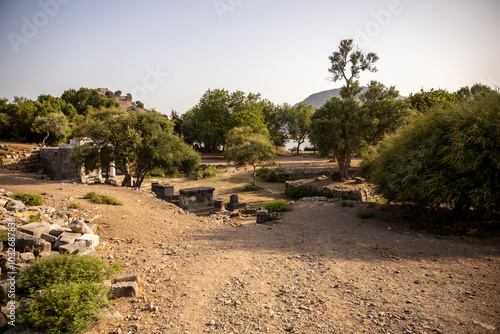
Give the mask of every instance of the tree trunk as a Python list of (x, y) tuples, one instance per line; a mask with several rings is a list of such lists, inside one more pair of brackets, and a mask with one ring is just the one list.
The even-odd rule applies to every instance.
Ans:
[(349, 175), (348, 171), (349, 171), (351, 157), (349, 152), (343, 152), (336, 154), (336, 157), (338, 162), (339, 170), (341, 181), (345, 181), (345, 180), (349, 179)]
[(125, 175), (125, 176), (122, 182), (121, 187), (126, 186), (130, 184), (131, 180), (132, 179), (128, 169), (125, 161), (123, 161), (122, 166), (122, 170)]
[(45, 142), (48, 138), (50, 134), (48, 130), (47, 132), (47, 135), (43, 138), (42, 143), (42, 147), (45, 147)]
[(256, 166), (253, 166), (253, 186), (256, 186)]

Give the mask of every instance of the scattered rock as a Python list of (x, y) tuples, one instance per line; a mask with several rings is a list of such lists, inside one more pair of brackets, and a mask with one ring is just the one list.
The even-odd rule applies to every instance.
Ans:
[(111, 290), (110, 288), (111, 293), (114, 298), (131, 297), (137, 297), (139, 294), (139, 288), (137, 283), (135, 282), (118, 282), (120, 283), (115, 283), (111, 285)]

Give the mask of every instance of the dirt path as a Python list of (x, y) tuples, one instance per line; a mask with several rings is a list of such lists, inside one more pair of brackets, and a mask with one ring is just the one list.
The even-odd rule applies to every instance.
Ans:
[[(103, 258), (124, 263), (124, 272), (136, 272), (141, 274), (143, 295), (136, 299), (119, 299), (115, 306), (125, 319), (117, 324), (100, 324), (94, 329), (99, 333), (348, 333), (498, 333), (500, 329), (500, 247), (487, 240), (448, 238), (438, 239), (428, 235), (399, 232), (386, 222), (375, 219), (362, 220), (356, 216), (356, 208), (344, 207), (335, 202), (295, 202), (293, 211), (286, 213), (280, 223), (265, 225), (246, 224), (239, 227), (231, 227), (209, 219), (186, 215), (174, 206), (152, 197), (149, 193), (101, 185), (88, 186), (77, 184), (49, 183), (1, 172), (0, 187), (13, 191), (48, 192), (47, 204), (61, 208), (73, 200), (83, 204), (79, 212), (89, 216), (102, 215), (98, 221), (102, 245), (97, 250)], [(125, 204), (115, 207), (96, 205), (81, 198), (89, 190), (113, 195)]]

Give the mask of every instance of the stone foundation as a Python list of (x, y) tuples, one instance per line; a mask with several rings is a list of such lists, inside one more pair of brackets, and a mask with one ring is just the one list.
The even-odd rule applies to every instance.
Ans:
[(316, 196), (323, 196), (333, 198), (339, 198), (347, 200), (358, 201), (368, 201), (375, 198), (376, 196), (374, 191), (374, 187), (360, 189), (350, 190), (340, 190), (324, 187), (303, 184), (299, 181), (286, 181), (285, 184), (285, 194), (289, 195), (292, 190), (299, 189), (304, 189), (308, 193), (313, 194)]
[(81, 181), (84, 174), (81, 166), (74, 164), (71, 160), (74, 150), (74, 146), (69, 144), (62, 144), (55, 148), (40, 148), (40, 161), (43, 167), (44, 173), (53, 179), (62, 180), (74, 180)]

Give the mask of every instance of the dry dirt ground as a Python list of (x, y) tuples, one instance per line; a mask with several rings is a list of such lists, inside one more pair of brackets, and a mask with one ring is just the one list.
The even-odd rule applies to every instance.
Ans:
[[(285, 213), (280, 223), (259, 225), (247, 223), (234, 227), (205, 218), (186, 215), (175, 206), (155, 198), (148, 192), (103, 185), (88, 185), (42, 181), (0, 170), (0, 187), (16, 192), (48, 193), (45, 203), (62, 210), (72, 201), (83, 204), (78, 213), (90, 217), (103, 215), (96, 221), (100, 227), (101, 245), (96, 249), (102, 258), (123, 263), (123, 272), (138, 273), (142, 278), (142, 293), (140, 297), (115, 300), (114, 306), (125, 319), (112, 323), (100, 323), (93, 329), (99, 333), (392, 333), (500, 333), (500, 249), (498, 244), (488, 239), (482, 240), (455, 237), (439, 238), (414, 232), (402, 232), (383, 220), (358, 218), (356, 210), (365, 204), (358, 203), (355, 207), (343, 207), (337, 202), (295, 202), (293, 211)], [(88, 191), (111, 194), (124, 203), (120, 206), (97, 205), (81, 198)]]

